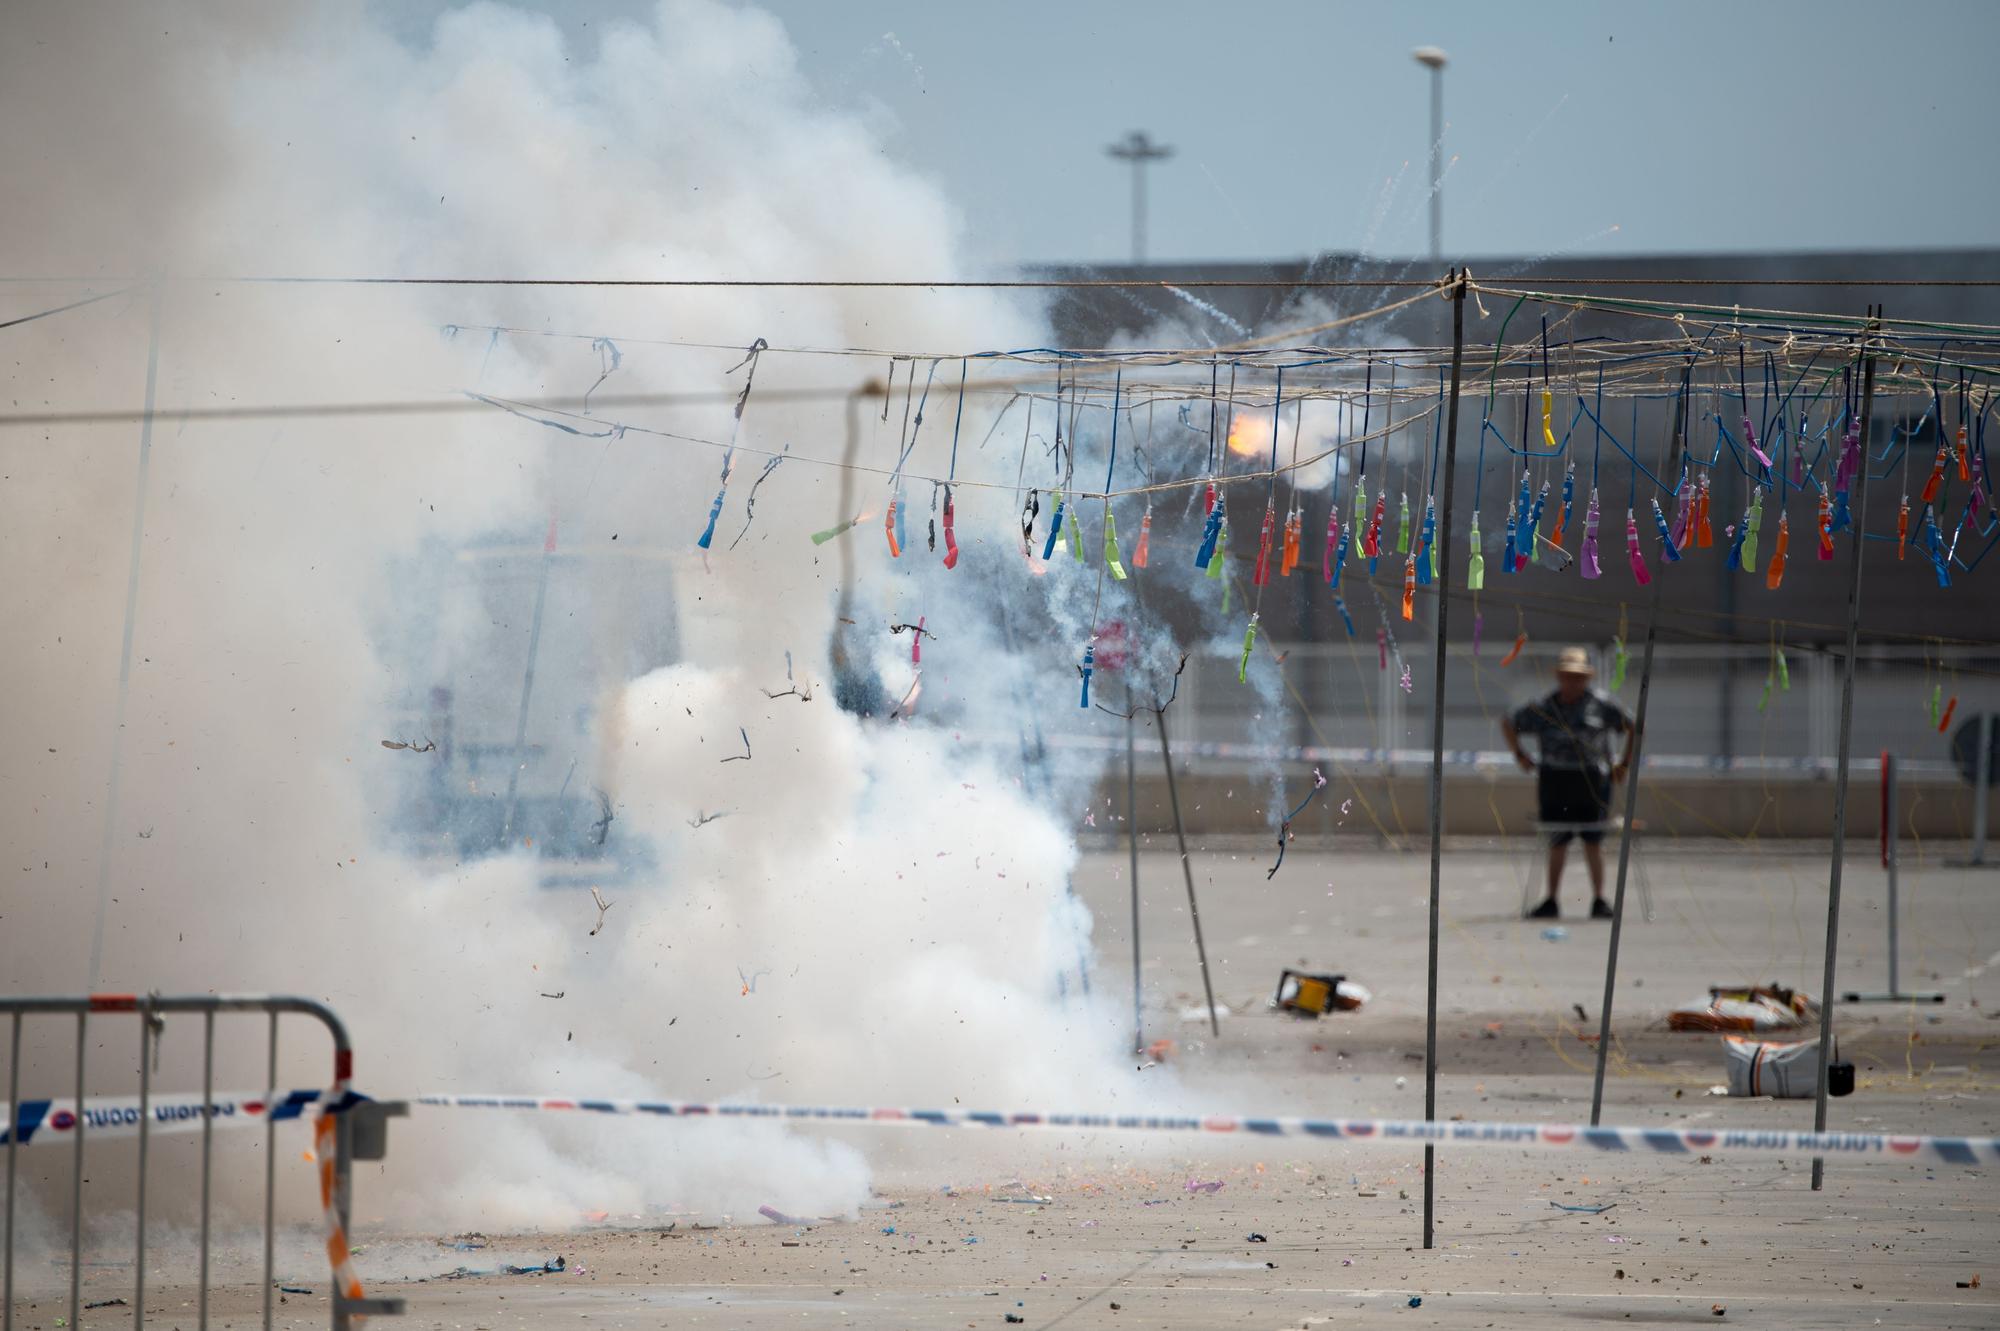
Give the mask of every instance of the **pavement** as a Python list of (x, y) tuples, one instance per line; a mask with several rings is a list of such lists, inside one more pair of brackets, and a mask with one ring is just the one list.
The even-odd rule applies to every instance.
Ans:
[[(408, 1327), (999, 1327), (1132, 1328), (1693, 1324), (1786, 1327), (2000, 1327), (2000, 1215), (1989, 1170), (1837, 1160), (1815, 1193), (1805, 1164), (1757, 1157), (1631, 1157), (1440, 1149), (1434, 1249), (1423, 1249), (1421, 1150), (1295, 1140), (923, 1133), (853, 1135), (876, 1167), (876, 1196), (855, 1216), (793, 1224), (694, 1216), (616, 1217), (563, 1234), (486, 1235), (479, 1251), (441, 1247), (436, 1237), (357, 1232), (372, 1292), (408, 1300)], [(1140, 864), (1143, 1043), (1166, 1040), (1181, 1076), (1252, 1112), (1422, 1117), (1427, 867), (1424, 856), (1296, 844), (1268, 879), (1276, 847), (1251, 841), (1190, 860), (1217, 998), (1230, 1012), (1209, 1035), (1185, 887), (1176, 858), (1148, 845)], [(1812, 1102), (1727, 1099), (1707, 1092), (1725, 1079), (1716, 1037), (1665, 1032), (1664, 1011), (1715, 984), (1772, 980), (1818, 990), (1828, 865), (1824, 851), (1769, 843), (1665, 843), (1646, 853), (1653, 919), (1628, 904), (1603, 1121), (1616, 1124), (1807, 1128)], [(1608, 926), (1583, 919), (1583, 865), (1573, 863), (1560, 939), (1516, 915), (1532, 850), (1505, 844), (1455, 849), (1445, 857), (1437, 1098), (1440, 1118), (1578, 1121), (1588, 1117)], [(1840, 1006), (1840, 1046), (1860, 1070), (1856, 1094), (1832, 1102), (1829, 1127), (1916, 1133), (2000, 1135), (2000, 896), (1993, 872), (1949, 869), (1934, 851), (1905, 858), (1902, 982), (1945, 993), (1944, 1004)], [(1075, 881), (1096, 918), (1099, 959), (1091, 984), (1130, 995), (1129, 883), (1123, 850), (1095, 845)], [(1881, 872), (1860, 855), (1847, 865), (1839, 988), (1885, 987)], [(1279, 969), (1299, 965), (1344, 972), (1373, 992), (1363, 1011), (1303, 1022), (1263, 1005)], [(243, 1254), (224, 1254), (210, 1324), (256, 1325), (255, 1265)], [(278, 1308), (277, 1326), (317, 1326), (328, 1318), (323, 1274)], [(167, 1284), (149, 1294), (149, 1324), (194, 1326), (192, 1291)], [(534, 1264), (560, 1254), (561, 1274), (445, 1278), (455, 1268)], [(50, 1330), (63, 1310), (44, 1297), (17, 1307), (17, 1326)], [(85, 1299), (128, 1291), (129, 1268), (89, 1272)], [(87, 1313), (83, 1326), (125, 1324), (129, 1308)]]

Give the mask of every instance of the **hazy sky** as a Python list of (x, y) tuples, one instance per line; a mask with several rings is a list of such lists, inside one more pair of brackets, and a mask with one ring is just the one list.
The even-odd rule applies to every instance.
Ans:
[[(875, 111), (886, 151), (942, 181), (965, 215), (973, 256), (998, 262), (1123, 261), (1129, 252), (1129, 170), (1102, 150), (1135, 127), (1178, 150), (1152, 171), (1151, 258), (1256, 260), (1338, 249), (1410, 256), (1426, 250), (1428, 75), (1408, 54), (1420, 43), (1446, 48), (1446, 255), (1986, 246), (2000, 241), (2000, 175), (1987, 159), (2000, 93), (1989, 64), (2000, 35), (2000, 5), (1988, 0), (1929, 0), (1895, 5), (1834, 0), (1678, 0), (1674, 3), (1362, 4), (1270, 0), (1254, 5), (1021, 0), (999, 5), (907, 0), (764, 0), (789, 25), (805, 72), (831, 103)], [(644, 9), (643, 0), (532, 0), (588, 50), (605, 22)], [(418, 39), (433, 3), (402, 10)]]

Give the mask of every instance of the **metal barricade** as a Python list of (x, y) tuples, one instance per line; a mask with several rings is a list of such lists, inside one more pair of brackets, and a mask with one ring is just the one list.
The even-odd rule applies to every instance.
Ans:
[[(76, 1033), (74, 1136), (71, 1193), (68, 1327), (79, 1326), (81, 1287), (86, 1086), (85, 1055), (89, 1015), (126, 1012), (140, 1017), (133, 1326), (145, 1327), (146, 1188), (154, 1054), (166, 1015), (201, 1013), (203, 1028), (197, 1326), (208, 1327), (216, 1014), (261, 1013), (268, 1015), (265, 1177), (263, 1193), (262, 1326), (272, 1327), (275, 1232), (276, 1124), (267, 1108), (278, 1101), (278, 1026), (281, 1013), (314, 1017), (327, 1031), (333, 1044), (333, 1088), (344, 1089), (352, 1074), (352, 1050), (344, 1023), (328, 1006), (302, 997), (240, 995), (152, 996), (98, 994), (85, 996), (0, 997), (0, 1012), (10, 1024), (6, 1122), (5, 1240), (0, 1262), (0, 1331), (13, 1331), (17, 1232), (16, 1181), (22, 1138), (39, 1125), (27, 1120), (20, 1092), (23, 1023), (28, 1015), (74, 1016)], [(320, 1113), (332, 1116), (331, 1200), (343, 1235), (349, 1223), (352, 1163), (356, 1160), (378, 1160), (386, 1154), (386, 1118), (406, 1113), (406, 1105), (337, 1096), (321, 1104)], [(331, 1299), (331, 1326), (343, 1331), (363, 1316), (401, 1314), (402, 1299), (350, 1298), (336, 1278)]]

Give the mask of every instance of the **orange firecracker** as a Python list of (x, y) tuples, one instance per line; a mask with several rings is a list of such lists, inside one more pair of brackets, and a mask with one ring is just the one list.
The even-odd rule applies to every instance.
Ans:
[(1774, 590), (1780, 588), (1785, 572), (1789, 536), (1788, 525), (1788, 515), (1781, 512), (1773, 556), (1767, 571), (1767, 588)]

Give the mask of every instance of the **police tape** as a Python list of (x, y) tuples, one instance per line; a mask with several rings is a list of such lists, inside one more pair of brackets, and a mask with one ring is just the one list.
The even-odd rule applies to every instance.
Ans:
[(302, 1119), (307, 1109), (326, 1099), (326, 1092), (316, 1088), (278, 1093), (262, 1092), (224, 1093), (211, 1097), (206, 1115), (200, 1094), (151, 1095), (143, 1107), (138, 1097), (88, 1097), (81, 1109), (72, 1097), (20, 1101), (18, 1112), (5, 1113), (9, 1107), (0, 1101), (0, 1146), (41, 1144), (73, 1140), (80, 1130), (87, 1137), (136, 1137), (143, 1116), (150, 1134), (198, 1131), (206, 1116), (220, 1127)]
[[(412, 1097), (410, 1103), (431, 1108), (486, 1109), (705, 1121), (777, 1122), (845, 1127), (928, 1127), (1293, 1137), (1346, 1144), (1435, 1144), (1451, 1148), (1577, 1151), (1655, 1155), (1748, 1154), (1941, 1162), (1966, 1166), (2000, 1163), (2000, 1138), (1797, 1132), (1765, 1129), (1649, 1128), (1561, 1124), (1317, 1118), (1269, 1116), (1007, 1112), (896, 1107), (821, 1106), (436, 1093)], [(217, 1123), (240, 1125), (293, 1118), (325, 1093), (297, 1090), (267, 1109), (257, 1098), (217, 1096)], [(90, 1131), (104, 1119), (115, 1132), (135, 1133), (137, 1128), (102, 1111), (134, 1106), (131, 1100), (90, 1101)], [(174, 1126), (200, 1126), (199, 1097), (192, 1115), (169, 1120)], [(24, 1118), (29, 1107), (68, 1102), (23, 1101)], [(50, 1139), (24, 1130), (22, 1142)], [(237, 1104), (234, 1115), (219, 1107)]]
[(773, 1104), (432, 1094), (414, 1098), (412, 1103), (430, 1107), (546, 1111), (701, 1120), (749, 1120), (873, 1127), (922, 1127), (1229, 1134), (1259, 1137), (1297, 1137), (1357, 1144), (1428, 1143), (1476, 1148), (1570, 1150), (1678, 1155), (1746, 1152), (1800, 1157), (1830, 1155), (1900, 1160), (1927, 1159), (1962, 1165), (2000, 1162), (2000, 1138), (1982, 1138), (1675, 1128), (1595, 1127), (1569, 1124), (1466, 1122), (1237, 1116), (1006, 1112), (889, 1107), (806, 1106)]

